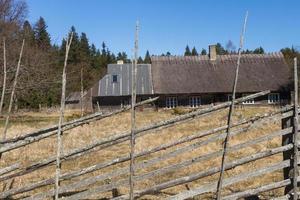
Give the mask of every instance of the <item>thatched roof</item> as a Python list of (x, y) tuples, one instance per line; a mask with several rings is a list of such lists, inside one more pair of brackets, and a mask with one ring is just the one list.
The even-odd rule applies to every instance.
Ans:
[[(211, 61), (208, 56), (154, 56), (151, 58), (152, 66), (152, 72), (154, 92), (156, 94), (168, 94), (191, 93), (230, 93), (232, 89), (238, 55), (233, 54), (231, 55), (218, 55), (216, 61)], [(237, 88), (237, 92), (255, 92), (265, 90), (278, 91), (289, 86), (290, 73), (289, 69), (281, 53), (274, 53), (270, 54), (242, 54)]]

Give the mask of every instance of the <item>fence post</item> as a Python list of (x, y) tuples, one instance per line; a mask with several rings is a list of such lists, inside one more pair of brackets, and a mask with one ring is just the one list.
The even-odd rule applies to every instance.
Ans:
[(289, 127), (293, 127), (293, 131), (291, 134), (285, 135), (282, 138), (282, 145), (286, 145), (292, 143), (294, 144), (294, 149), (292, 149), (288, 151), (283, 152), (283, 159), (286, 160), (290, 160), (290, 167), (284, 169), (283, 174), (284, 172), (284, 179), (291, 179), (291, 184), (285, 187), (285, 194), (289, 194), (293, 193), (292, 199), (294, 200), (298, 199), (298, 190), (297, 177), (299, 176), (298, 167), (298, 161), (299, 155), (297, 142), (299, 141), (298, 128), (298, 85), (297, 64), (297, 58), (295, 58), (294, 61), (294, 92), (292, 96), (292, 101), (294, 104), (294, 113), (293, 117), (289, 117), (284, 119), (282, 119), (282, 129), (288, 128)]

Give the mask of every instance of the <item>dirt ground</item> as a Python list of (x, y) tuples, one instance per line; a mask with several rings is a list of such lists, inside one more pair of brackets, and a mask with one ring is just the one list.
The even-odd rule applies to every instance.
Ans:
[[(163, 144), (172, 142), (196, 132), (218, 127), (226, 124), (228, 110), (222, 110), (209, 115), (194, 119), (185, 123), (150, 133), (137, 139), (136, 148), (137, 153)], [(125, 131), (130, 129), (130, 112), (125, 112), (120, 114), (70, 130), (64, 133), (63, 139), (64, 153), (76, 148), (83, 147), (99, 139), (108, 137)], [(55, 136), (3, 154), (0, 164), (1, 168), (20, 161), (24, 166), (56, 154), (56, 138)], [(8, 132), (8, 137), (25, 134), (38, 129), (58, 123), (58, 113), (44, 113), (26, 112), (15, 114), (12, 118)], [(89, 154), (71, 161), (63, 162), (62, 167), (62, 173), (79, 169), (127, 155), (129, 154), (129, 142), (123, 142), (123, 143), (98, 151)], [(189, 166), (164, 174), (143, 180), (136, 183), (136, 189), (139, 190), (170, 180), (198, 172), (207, 170), (213, 167), (220, 166), (220, 158), (216, 158), (200, 162), (196, 162)], [(217, 141), (191, 151), (163, 161), (149, 167), (136, 170), (138, 175), (143, 174), (147, 172), (196, 157), (220, 150), (222, 146), (222, 141)], [(189, 111), (185, 109), (158, 110), (146, 109), (137, 111), (137, 126), (142, 127), (148, 124), (175, 117)], [(276, 181), (283, 180), (282, 170), (269, 174), (238, 183), (224, 189), (224, 194), (241, 191)], [(230, 145), (239, 144), (275, 131), (281, 129), (281, 124), (279, 120), (276, 122), (271, 122), (265, 123), (260, 127), (252, 129), (242, 134), (233, 137), (230, 141)], [(187, 184), (167, 189), (158, 194), (145, 196), (141, 199), (162, 199), (194, 187), (218, 180), (218, 174), (200, 179)], [(226, 161), (233, 160), (272, 148), (277, 147), (281, 145), (281, 136), (272, 140), (247, 147), (235, 152), (229, 153)], [(15, 179), (13, 186), (15, 188), (34, 183), (40, 180), (55, 177), (55, 166), (53, 165)], [(231, 176), (250, 171), (282, 161), (282, 155), (278, 154), (267, 158), (263, 159), (240, 166), (226, 172), (225, 177)], [(239, 107), (235, 109), (234, 117), (234, 121), (238, 121), (253, 116), (264, 113), (271, 112), (279, 108), (273, 107)], [(206, 139), (211, 136), (203, 138), (136, 159), (139, 162), (159, 156), (178, 148), (184, 146)], [(84, 178), (113, 171), (121, 167), (128, 166), (129, 162), (121, 163), (83, 176), (72, 179), (71, 182)], [(259, 195), (261, 199), (267, 199), (277, 196), (282, 195), (283, 189), (279, 189)], [(67, 111), (65, 121), (79, 117), (79, 113), (74, 111)], [(48, 190), (55, 186), (47, 186), (28, 193), (23, 194), (19, 197)], [(214, 193), (207, 193), (194, 199), (212, 199)], [(99, 199), (99, 197), (111, 197), (111, 192), (91, 197), (91, 199)], [(128, 185), (117, 189), (122, 193), (128, 193)], [(3, 117), (0, 121), (0, 132), (3, 131)], [(118, 179), (114, 178), (108, 182), (116, 181)], [(67, 185), (70, 181), (62, 183)], [(102, 182), (98, 184), (104, 184), (107, 182)], [(127, 178), (127, 176), (122, 176), (122, 178)]]

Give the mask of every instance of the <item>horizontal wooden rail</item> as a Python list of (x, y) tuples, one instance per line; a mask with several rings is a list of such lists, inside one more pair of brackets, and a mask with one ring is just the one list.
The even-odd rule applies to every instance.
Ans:
[[(197, 180), (199, 176), (200, 177), (206, 176), (206, 174), (214, 174), (216, 169), (214, 168), (207, 171), (198, 173), (168, 181), (140, 191), (137, 191), (134, 196), (137, 198), (143, 196), (147, 194), (154, 194), (161, 190), (165, 189)], [(256, 169), (255, 171), (248, 172), (234, 176), (224, 180), (224, 187), (228, 186), (235, 183), (257, 176), (258, 176), (291, 166), (290, 165), (290, 161), (288, 160), (269, 166), (260, 169)], [(179, 194), (171, 197), (170, 199), (184, 199), (196, 196), (207, 192), (211, 192), (216, 190), (217, 182), (206, 184), (201, 186)], [(231, 168), (234, 166), (234, 162), (240, 161), (241, 159), (226, 164), (226, 169), (230, 165), (232, 165)], [(128, 199), (127, 194), (113, 199)], [(215, 167), (219, 169), (220, 171), (220, 167)]]
[[(273, 172), (290, 166), (290, 162), (291, 161), (287, 160), (263, 168), (257, 169), (256, 170), (237, 175), (226, 179), (224, 179), (223, 185), (224, 187), (237, 183), (241, 181), (248, 180), (251, 178), (264, 175), (265, 174)], [(212, 182), (214, 183), (207, 184), (190, 190), (168, 198), (168, 200), (181, 200), (193, 197), (199, 195), (209, 192), (215, 191), (217, 184), (217, 182)]]
[[(138, 181), (153, 177), (154, 176), (161, 175), (162, 173), (166, 173), (172, 171), (177, 170), (182, 167), (190, 165), (196, 163), (194, 162), (199, 162), (205, 159), (210, 159), (217, 156), (220, 156), (222, 152), (221, 151), (217, 152), (214, 152), (203, 157), (196, 158), (174, 165), (152, 171), (146, 174), (140, 175), (135, 177), (135, 181)], [(231, 169), (238, 166), (260, 159), (267, 157), (292, 149), (294, 145), (287, 145), (285, 146), (276, 148), (268, 150), (252, 155), (234, 161), (226, 165), (226, 170)], [(120, 186), (128, 184), (127, 178), (110, 185), (105, 185), (87, 190), (65, 198), (70, 200), (75, 199), (79, 199), (103, 192), (107, 191)], [(220, 171), (220, 167), (216, 167), (200, 173), (194, 177), (195, 180), (209, 176), (214, 174)], [(232, 151), (237, 148), (233, 148), (229, 150)], [(193, 181), (191, 178), (189, 182)]]
[[(44, 129), (39, 130), (28, 134), (19, 136), (18, 137), (3, 141), (1, 145), (0, 146), (0, 153), (4, 153), (8, 151), (22, 147), (49, 137), (55, 135), (57, 132), (57, 125)], [(128, 110), (130, 110), (131, 106), (128, 106), (124, 108), (116, 111), (104, 114), (100, 113), (97, 113), (64, 123), (62, 127), (62, 131), (66, 131), (77, 127), (86, 124), (112, 116)], [(155, 98), (146, 100), (138, 103), (136, 106), (140, 106), (146, 104), (156, 101), (158, 97)]]
[[(255, 188), (254, 188), (240, 192), (234, 193), (226, 196), (221, 199), (223, 200), (233, 200), (241, 198), (243, 198), (259, 194), (260, 193), (276, 189), (287, 186), (287, 185), (291, 184), (291, 179), (288, 179), (284, 180), (272, 183)], [(299, 176), (297, 181), (299, 182), (300, 179)]]
[[(148, 160), (145, 164), (141, 163), (136, 166), (138, 168), (144, 168), (152, 165), (162, 160), (178, 155), (179, 153), (183, 153), (207, 144), (210, 142), (216, 141), (225, 137), (225, 133), (211, 138), (207, 140), (192, 144), (186, 147), (180, 148), (173, 152), (168, 153), (159, 157)], [(191, 141), (211, 134), (222, 130), (226, 130), (227, 125), (206, 131), (197, 133), (184, 138), (182, 138), (177, 141), (167, 144), (162, 145), (149, 150), (147, 150), (136, 155), (138, 157), (150, 154), (182, 143)], [(287, 112), (283, 114), (278, 115), (282, 110), (260, 116), (256, 116), (246, 120), (242, 120), (239, 122), (233, 124), (232, 127), (238, 126), (244, 124), (251, 122), (251, 128), (256, 127), (261, 123), (267, 120), (271, 120), (272, 121), (290, 116), (292, 116), (292, 112)], [(65, 180), (79, 176), (111, 165), (127, 161), (129, 160), (129, 156), (121, 157), (105, 163), (101, 163), (96, 165), (73, 172), (70, 172), (62, 175), (61, 180)], [(9, 190), (4, 194), (2, 193), (0, 197), (19, 193), (29, 191), (36, 188), (47, 185), (53, 184), (54, 179), (47, 179), (34, 184), (25, 186), (21, 188), (16, 188)], [(85, 182), (91, 184), (98, 181), (124, 174), (128, 173), (128, 168), (124, 166), (124, 168), (116, 170), (112, 173), (104, 174), (96, 177), (89, 182), (87, 181)], [(248, 129), (250, 127), (246, 127), (237, 130), (231, 135), (233, 136), (238, 134)], [(252, 144), (260, 138), (249, 142)], [(77, 186), (74, 185), (69, 187), (72, 189)]]

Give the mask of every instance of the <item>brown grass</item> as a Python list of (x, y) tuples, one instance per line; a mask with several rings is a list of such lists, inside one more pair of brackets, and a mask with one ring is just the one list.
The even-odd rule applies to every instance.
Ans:
[[(103, 120), (79, 127), (64, 133), (63, 139), (64, 151), (66, 152), (74, 148), (82, 147), (98, 139), (107, 137), (130, 129), (130, 112), (126, 112)], [(163, 144), (191, 134), (197, 131), (210, 129), (210, 128), (226, 124), (227, 114), (228, 110), (223, 110), (207, 116), (156, 132), (151, 133), (137, 139), (137, 152)], [(51, 137), (23, 148), (17, 149), (3, 155), (0, 164), (1, 167), (17, 162), (21, 162), (25, 165), (29, 164), (56, 154), (56, 137)], [(57, 123), (58, 119), (57, 113), (44, 114), (42, 113), (23, 113), (12, 118), (11, 126), (8, 132), (9, 137), (22, 134), (47, 126)], [(129, 154), (129, 142), (124, 143), (96, 152), (75, 160), (64, 162), (62, 166), (64, 172), (75, 170), (122, 156)], [(143, 181), (138, 182), (135, 189), (141, 189), (176, 178), (212, 168), (220, 165), (220, 157), (203, 162), (194, 164), (188, 167)], [(195, 150), (164, 161), (150, 167), (138, 170), (137, 174), (145, 173), (165, 166), (183, 161), (221, 149), (221, 142), (218, 141)], [(149, 110), (139, 111), (137, 114), (137, 126), (140, 127), (155, 122), (168, 119), (186, 111), (187, 110), (161, 110), (157, 111)], [(270, 174), (236, 184), (224, 189), (224, 193), (236, 192), (245, 190), (246, 188), (257, 187), (265, 183), (282, 180), (282, 174), (280, 171)], [(276, 130), (280, 130), (280, 122), (274, 123), (265, 123), (262, 128), (256, 128), (238, 136), (233, 137), (230, 141), (230, 145), (238, 144), (258, 137)], [(281, 138), (277, 138), (270, 141), (248, 147), (228, 155), (227, 161), (232, 160), (256, 153), (267, 149), (276, 147), (281, 145)], [(47, 178), (54, 177), (55, 167), (51, 166), (21, 177), (16, 178), (13, 187), (19, 187)], [(225, 177), (239, 174), (251, 170), (255, 170), (259, 168), (282, 160), (282, 155), (278, 154), (269, 158), (260, 160), (244, 165), (235, 168), (226, 172)], [(277, 108), (267, 107), (249, 107), (245, 108), (236, 108), (234, 116), (235, 121), (262, 113), (269, 112)], [(183, 185), (164, 190), (164, 192), (155, 196), (150, 196), (150, 194), (142, 199), (161, 199), (165, 197), (169, 194), (174, 194), (186, 190), (186, 186)], [(217, 180), (218, 174), (186, 184), (191, 188)], [(123, 166), (128, 166), (128, 162), (105, 169), (90, 174), (75, 178), (72, 181), (85, 177), (91, 176), (114, 170)], [(139, 158), (138, 161), (145, 160), (165, 153), (173, 150), (178, 147), (174, 147), (151, 155), (146, 157)], [(282, 194), (282, 189), (262, 194), (262, 198), (268, 198)], [(79, 113), (67, 112), (67, 119), (71, 119), (77, 117)], [(197, 197), (200, 199), (211, 199), (214, 194), (207, 194)], [(51, 187), (45, 187), (32, 192), (34, 193), (44, 191)], [(127, 187), (119, 188), (122, 193), (129, 192)], [(106, 193), (107, 197), (110, 197), (111, 193)], [(205, 140), (207, 137), (198, 140)], [(187, 143), (180, 146), (188, 145)]]

